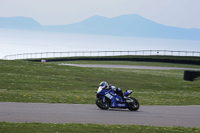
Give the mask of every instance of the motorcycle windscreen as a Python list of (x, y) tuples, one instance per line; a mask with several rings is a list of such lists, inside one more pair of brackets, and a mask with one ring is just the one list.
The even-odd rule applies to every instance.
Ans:
[(100, 93), (102, 91), (103, 87), (100, 86), (97, 91), (97, 93)]

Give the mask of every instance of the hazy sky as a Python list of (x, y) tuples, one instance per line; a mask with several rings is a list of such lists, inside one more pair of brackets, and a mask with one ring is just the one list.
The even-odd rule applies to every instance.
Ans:
[(19, 16), (30, 17), (34, 19), (43, 25), (58, 25), (69, 24), (81, 21), (87, 18), (92, 16), (97, 15), (108, 17), (114, 17), (126, 14), (138, 14), (146, 18), (165, 25), (178, 27), (189, 28), (200, 28), (200, 0), (0, 0), (0, 17), (8, 17)]

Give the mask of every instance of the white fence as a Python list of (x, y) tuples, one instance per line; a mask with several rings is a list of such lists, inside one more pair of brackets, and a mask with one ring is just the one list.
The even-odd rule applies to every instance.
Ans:
[(79, 51), (61, 52), (50, 52), (32, 53), (25, 53), (21, 54), (7, 55), (2, 59), (7, 60), (24, 59), (42, 58), (47, 58), (64, 57), (76, 57), (81, 56), (79, 57), (88, 56), (114, 56), (131, 55), (151, 55), (168, 56), (193, 56), (200, 57), (200, 52), (194, 51), (178, 51), (160, 50), (139, 50), (135, 51)]

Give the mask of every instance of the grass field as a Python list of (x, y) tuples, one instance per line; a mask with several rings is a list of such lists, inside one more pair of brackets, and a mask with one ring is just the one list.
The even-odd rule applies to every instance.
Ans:
[[(94, 104), (95, 100), (95, 94), (94, 92), (97, 88), (99, 83), (104, 80), (118, 87), (122, 88), (122, 90), (131, 89), (134, 91), (132, 96), (139, 100), (140, 104), (145, 105), (200, 105), (200, 80), (198, 80), (191, 82), (183, 80), (183, 70), (147, 70), (103, 68), (86, 68), (67, 66), (58, 66), (60, 62), (52, 63), (42, 63), (23, 61), (10, 61), (0, 60), (0, 102), (31, 102), (54, 103), (63, 103)], [(122, 62), (107, 62), (97, 62), (103, 64), (107, 64), (111, 63), (114, 64), (143, 65), (166, 66), (171, 66), (174, 64), (162, 63), (146, 63), (130, 62), (126, 61)], [(191, 65), (186, 65), (176, 64), (180, 67), (192, 67), (199, 68), (199, 66)], [(70, 63), (88, 63), (83, 61), (69, 62)], [(98, 63), (94, 61), (89, 63)]]
[(70, 133), (74, 133), (78, 132), (85, 133), (125, 133), (129, 132), (130, 133), (134, 132), (139, 133), (137, 132), (148, 133), (150, 132), (153, 133), (198, 133), (200, 132), (200, 128), (195, 128), (175, 127), (165, 127), (151, 126), (131, 125), (109, 125), (85, 124), (77, 124), (73, 123), (67, 124), (60, 124), (40, 123), (14, 123), (0, 122), (0, 132), (5, 133), (64, 133), (62, 132)]
[[(60, 103), (95, 104), (95, 94), (94, 92), (97, 88), (99, 83), (104, 80), (111, 84), (121, 88), (123, 90), (130, 89), (134, 90), (132, 96), (139, 100), (141, 105), (200, 105), (200, 80), (196, 80), (192, 82), (186, 81), (183, 80), (183, 70), (148, 70), (101, 68), (86, 68), (67, 66), (61, 66), (57, 64), (64, 63), (89, 64), (115, 64), (132, 65), (155, 66), (184, 67), (193, 68), (200, 68), (198, 65), (185, 65), (181, 64), (159, 63), (136, 62), (122, 61), (108, 61), (110, 62), (103, 61), (99, 62), (91, 61), (82, 61), (60, 62), (41, 63), (17, 60), (11, 61), (0, 60), (0, 102), (21, 102)], [(111, 133), (120, 132), (173, 132), (197, 133), (200, 132), (200, 128), (169, 127), (144, 126), (138, 125), (109, 125), (87, 124), (60, 124), (38, 123), (14, 123), (0, 122), (0, 132), (21, 132), (19, 133), (28, 132), (102, 132), (107, 132)]]

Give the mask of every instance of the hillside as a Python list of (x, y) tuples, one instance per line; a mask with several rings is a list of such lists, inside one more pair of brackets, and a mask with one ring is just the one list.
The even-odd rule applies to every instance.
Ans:
[(30, 29), (41, 28), (41, 26), (38, 22), (31, 18), (23, 17), (0, 17), (0, 28), (15, 29)]
[(87, 34), (101, 35), (118, 36), (140, 37), (151, 38), (156, 38), (175, 39), (196, 40), (200, 40), (200, 29), (185, 29), (183, 28), (166, 26), (152, 21), (135, 14), (130, 14), (132, 15), (124, 15), (112, 18), (108, 18), (100, 16), (94, 16), (80, 22), (72, 24), (64, 25), (53, 25), (49, 26), (45, 25), (41, 25), (36, 21), (30, 18), (21, 17), (5, 18), (0, 17), (0, 28), (18, 29), (37, 30), (41, 31), (60, 32), (70, 33)]

